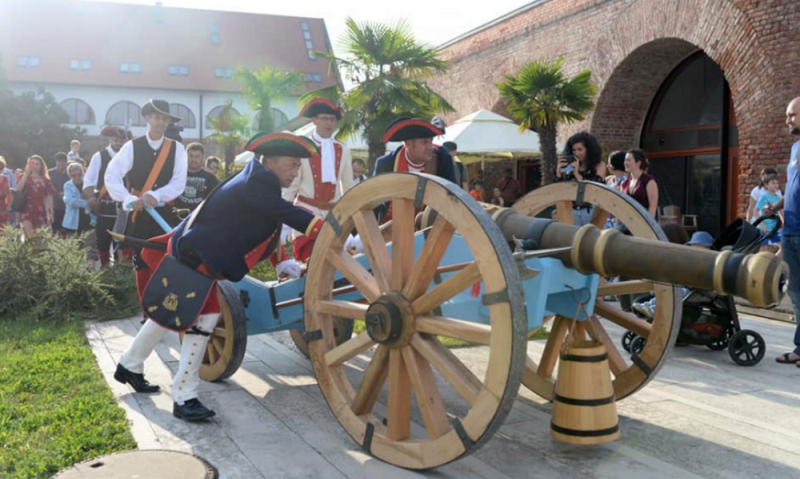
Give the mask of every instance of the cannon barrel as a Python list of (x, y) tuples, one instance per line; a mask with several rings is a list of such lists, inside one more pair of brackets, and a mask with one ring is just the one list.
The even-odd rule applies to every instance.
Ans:
[(789, 270), (775, 255), (768, 253), (744, 254), (731, 251), (713, 251), (627, 236), (614, 229), (601, 230), (592, 225), (578, 227), (557, 222), (547, 219), (527, 217), (511, 209), (506, 208), (494, 211), (492, 216), (507, 240), (523, 239), (536, 248), (545, 249), (572, 246), (572, 251), (556, 255), (565, 265), (583, 273), (596, 273), (606, 277), (624, 276), (714, 291), (744, 298), (758, 306), (767, 306), (780, 301), (786, 291)]

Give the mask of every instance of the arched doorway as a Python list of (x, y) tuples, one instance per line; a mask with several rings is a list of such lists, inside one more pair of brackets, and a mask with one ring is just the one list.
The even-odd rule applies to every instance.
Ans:
[(697, 215), (697, 228), (716, 236), (735, 214), (733, 194), (736, 190), (736, 147), (738, 142), (729, 86), (722, 71), (717, 64), (701, 50), (684, 59), (670, 74), (662, 84), (649, 109), (641, 135), (640, 145), (647, 153), (651, 161), (650, 171), (658, 180), (661, 205), (678, 205), (682, 214)]

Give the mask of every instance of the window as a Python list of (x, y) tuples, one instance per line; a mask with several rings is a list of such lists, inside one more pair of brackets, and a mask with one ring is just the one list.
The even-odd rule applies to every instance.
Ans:
[(141, 73), (141, 66), (139, 63), (135, 63), (121, 62), (118, 70), (122, 73), (137, 74)]
[[(280, 110), (272, 107), (273, 127), (273, 131), (279, 131), (284, 125), (288, 124), (289, 120), (287, 116)], [(257, 112), (253, 119), (252, 128), (255, 131), (259, 131), (261, 130), (259, 126), (260, 118), (260, 112)]]
[[(216, 118), (220, 116), (220, 114), (225, 107), (224, 104), (216, 107), (209, 111), (206, 118), (208, 120)], [(230, 111), (233, 116), (241, 115), (236, 109), (231, 107)]]
[(70, 61), (69, 68), (72, 70), (77, 70), (90, 71), (92, 68), (92, 62), (89, 60), (78, 60), (74, 59)]
[(86, 125), (95, 125), (95, 116), (91, 107), (85, 102), (79, 99), (69, 99), (61, 102), (60, 106), (66, 111), (69, 116), (69, 124)]
[(307, 52), (309, 61), (310, 60), (316, 60), (317, 58), (315, 54), (314, 54), (312, 50), (308, 50)]
[(306, 73), (304, 76), (306, 82), (322, 83), (322, 78), (321, 74), (311, 73)]
[(168, 74), (174, 76), (188, 76), (189, 72), (188, 66), (182, 65), (170, 65), (168, 68)]
[(176, 103), (172, 103), (170, 106), (170, 114), (183, 118), (177, 125), (185, 128), (192, 129), (196, 128), (196, 122), (195, 117), (191, 110), (187, 106), (180, 104)]
[(215, 77), (220, 78), (231, 78), (234, 72), (234, 68), (215, 68)]
[(40, 66), (40, 57), (36, 56), (19, 56), (17, 60), (17, 66), (24, 68), (35, 68)]
[(301, 30), (304, 31), (309, 31), (309, 26), (308, 22), (304, 20), (305, 21), (301, 21)]
[(146, 126), (146, 122), (144, 118), (141, 114), (141, 110), (139, 106), (134, 103), (127, 101), (120, 101), (112, 106), (107, 113), (105, 123), (110, 125), (127, 127)]
[(219, 28), (217, 24), (211, 24), (211, 41), (212, 45), (220, 45), (221, 43)]
[(304, 31), (303, 34), (305, 40), (311, 40), (311, 36), (310, 32), (306, 31)]
[(311, 37), (309, 25), (307, 21), (301, 21), (301, 31), (302, 31), (307, 51), (307, 55), (309, 60), (316, 60), (317, 58), (313, 51), (314, 49), (313, 41)]

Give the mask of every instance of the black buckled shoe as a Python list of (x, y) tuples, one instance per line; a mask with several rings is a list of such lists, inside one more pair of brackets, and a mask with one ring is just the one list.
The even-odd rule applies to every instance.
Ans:
[(174, 417), (188, 421), (198, 421), (210, 418), (216, 415), (215, 411), (206, 408), (197, 398), (185, 401), (183, 405), (180, 405), (174, 401), (173, 408), (173, 415)]
[(118, 364), (117, 369), (114, 375), (114, 379), (123, 384), (130, 384), (136, 392), (143, 393), (151, 393), (158, 392), (161, 388), (157, 385), (151, 384), (145, 379), (143, 374), (131, 372), (120, 364)]

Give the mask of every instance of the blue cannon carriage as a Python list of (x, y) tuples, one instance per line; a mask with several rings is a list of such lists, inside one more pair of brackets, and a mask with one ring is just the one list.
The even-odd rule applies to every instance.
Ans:
[[(221, 380), (233, 374), (243, 359), (247, 335), (289, 330), (300, 350), (309, 355), (322, 392), (335, 417), (356, 442), (377, 458), (411, 470), (441, 466), (471, 452), (488, 440), (503, 422), (522, 384), (545, 399), (554, 400), (556, 369), (564, 343), (579, 333), (605, 345), (614, 395), (618, 401), (643, 387), (661, 369), (680, 326), (680, 298), (675, 283), (742, 296), (759, 305), (779, 301), (785, 290), (787, 274), (781, 262), (768, 253), (749, 255), (703, 251), (666, 243), (662, 230), (639, 205), (604, 185), (583, 182), (548, 186), (532, 192), (509, 209), (479, 204), (454, 185), (430, 175), (397, 173), (377, 176), (350, 190), (330, 213), (314, 247), (306, 276), (271, 286), (251, 278), (219, 285), (223, 314), (209, 345), (200, 376), (207, 380)], [(603, 301), (603, 296), (651, 292), (657, 299), (657, 311), (650, 323)], [(611, 336), (629, 329), (648, 341), (643, 351), (631, 355), (617, 349)], [(571, 225), (573, 200), (594, 205), (592, 224), (578, 228)], [(344, 240), (355, 228), (366, 249), (363, 255), (353, 256), (343, 249)], [(375, 206), (391, 201), (392, 217), (389, 227), (379, 225), (373, 213)], [(625, 223), (633, 236), (601, 229), (610, 213)], [(449, 338), (475, 346), (454, 351), (443, 344)], [(556, 221), (535, 217), (555, 205)], [(636, 279), (607, 284), (604, 279), (620, 275)], [(533, 334), (546, 340), (527, 341)]]

